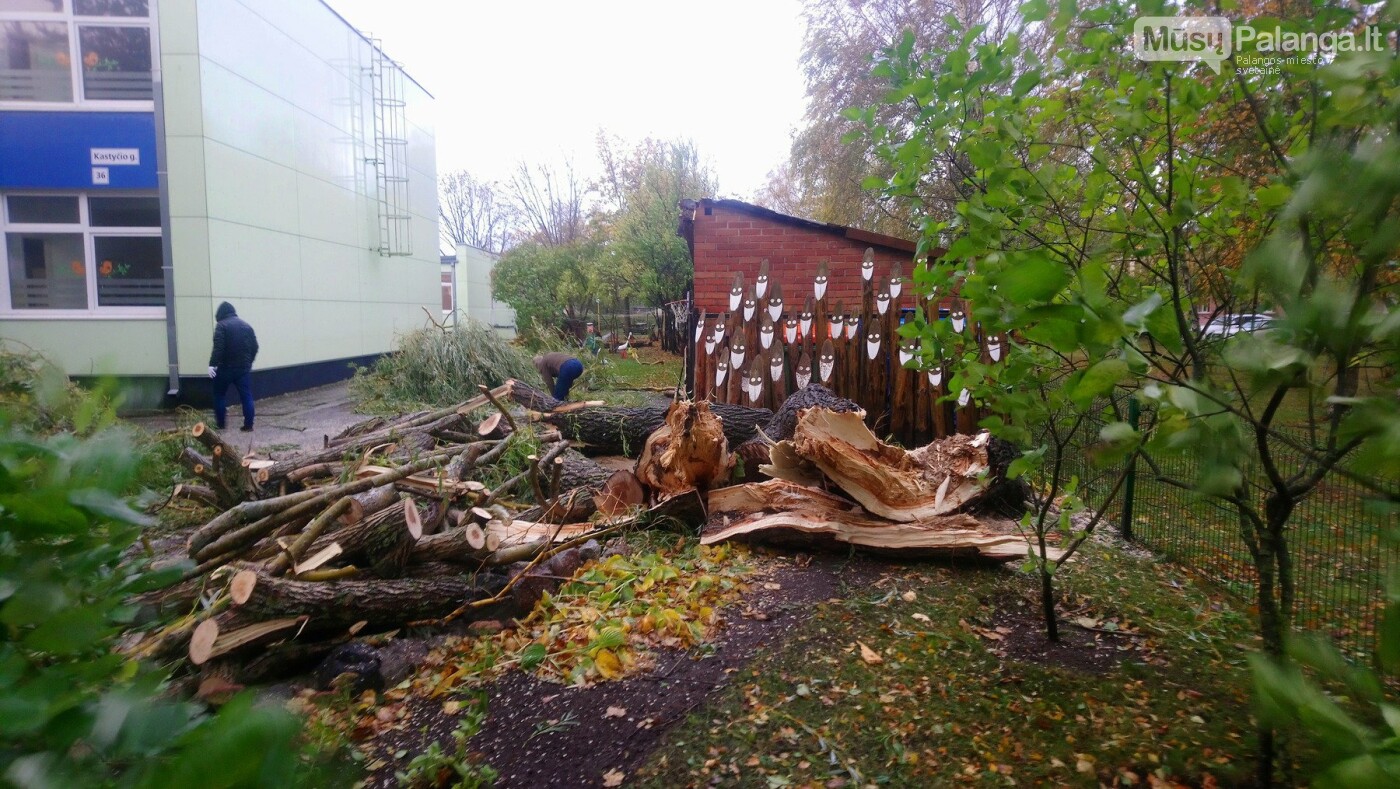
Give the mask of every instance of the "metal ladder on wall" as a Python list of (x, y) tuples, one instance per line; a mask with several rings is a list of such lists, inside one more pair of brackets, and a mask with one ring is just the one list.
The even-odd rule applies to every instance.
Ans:
[(384, 53), (378, 40), (373, 40), (370, 66), (366, 70), (370, 80), (373, 123), (373, 153), (369, 161), (375, 168), (375, 193), (378, 209), (379, 242), (378, 251), (382, 257), (407, 256), (412, 254), (412, 224), (409, 209), (407, 147), (407, 130), (404, 93), (404, 74), (400, 67)]

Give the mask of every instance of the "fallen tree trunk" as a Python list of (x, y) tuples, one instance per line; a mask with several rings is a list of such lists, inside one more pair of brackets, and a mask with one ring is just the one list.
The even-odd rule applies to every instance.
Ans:
[[(563, 436), (582, 443), (591, 454), (638, 456), (649, 435), (664, 424), (669, 404), (634, 407), (588, 406), (560, 413), (550, 413), (553, 409), (570, 406), (520, 382), (513, 382), (511, 393), (515, 401), (538, 413), (537, 419), (558, 428)], [(737, 446), (755, 435), (758, 427), (772, 419), (773, 413), (768, 409), (711, 403), (711, 411), (722, 419), (724, 434), (730, 446)]]
[(879, 441), (856, 413), (838, 413), (815, 408), (802, 413), (791, 444), (797, 456), (814, 464), (826, 477), (871, 512), (891, 520), (911, 522), (958, 511), (976, 499), (987, 489), (988, 481), (984, 474), (989, 467), (986, 447), (990, 437), (984, 433), (978, 436), (953, 435), (911, 452)]
[[(809, 549), (848, 549), (853, 547), (869, 553), (906, 558), (964, 558), (1003, 562), (1024, 558), (1035, 549), (1007, 522), (999, 522), (1000, 529), (972, 516), (960, 513), (908, 522), (896, 522), (874, 517), (844, 498), (782, 480), (728, 487), (711, 492), (708, 499), (709, 518), (701, 534), (701, 544), (713, 544), (729, 540), (798, 546)], [(1060, 551), (1051, 549), (1051, 558), (1058, 558)]]
[(308, 616), (306, 628), (320, 632), (347, 628), (364, 620), (370, 629), (391, 627), (413, 620), (445, 616), (465, 601), (491, 597), (504, 586), (504, 579), (497, 574), (480, 573), (473, 576), (459, 575), (427, 579), (419, 578), (317, 582), (298, 581), (259, 575), (247, 601), (234, 610), (263, 619)]

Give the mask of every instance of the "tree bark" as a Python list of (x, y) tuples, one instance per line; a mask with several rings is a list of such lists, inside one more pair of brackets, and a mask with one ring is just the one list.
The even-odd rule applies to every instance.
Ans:
[(690, 489), (706, 491), (716, 484), (727, 484), (734, 462), (729, 452), (721, 420), (713, 414), (709, 403), (703, 400), (675, 402), (669, 407), (664, 425), (652, 433), (647, 439), (637, 467), (637, 477), (659, 501)]
[(367, 621), (370, 628), (392, 627), (410, 621), (445, 616), (465, 601), (490, 597), (505, 584), (499, 576), (482, 573), (472, 577), (461, 575), (428, 579), (416, 578), (385, 580), (306, 582), (260, 575), (248, 601), (236, 610), (261, 618), (272, 618), (305, 615), (309, 617), (307, 628), (322, 632), (346, 628), (360, 621)]

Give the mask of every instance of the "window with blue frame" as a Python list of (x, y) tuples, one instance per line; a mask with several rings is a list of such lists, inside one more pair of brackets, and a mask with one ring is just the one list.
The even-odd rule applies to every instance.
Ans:
[(47, 104), (136, 101), (149, 102), (153, 99), (151, 30), (149, 0), (0, 0), (0, 102)]

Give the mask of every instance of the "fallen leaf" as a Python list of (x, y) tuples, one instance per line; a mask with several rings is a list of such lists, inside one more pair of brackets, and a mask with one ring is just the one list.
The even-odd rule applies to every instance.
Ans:
[(1096, 628), (1100, 624), (1098, 620), (1088, 617), (1078, 617), (1073, 621), (1078, 625), (1085, 628)]
[(1094, 772), (1094, 764), (1090, 757), (1079, 755), (1076, 764), (1076, 769), (1079, 773), (1090, 774)]
[(914, 620), (925, 623), (930, 623), (931, 621), (930, 617), (922, 613), (916, 613), (911, 616)]
[(603, 717), (606, 718), (621, 718), (626, 716), (627, 712), (625, 708), (614, 706), (609, 706), (606, 711)]
[(883, 658), (877, 653), (862, 642), (857, 642), (862, 659), (868, 664), (873, 665), (883, 663)]
[(444, 703), (442, 708), (443, 714), (451, 716), (457, 714), (461, 706), (460, 702), (453, 700)]
[(917, 598), (917, 594), (913, 590), (904, 592), (901, 596), (901, 599), (906, 602), (910, 603), (915, 602)]
[(767, 590), (774, 591), (782, 589), (781, 584), (774, 582), (767, 582), (763, 584), (763, 588)]
[(625, 776), (623, 772), (614, 768), (603, 774), (603, 787), (617, 787), (621, 785)]

